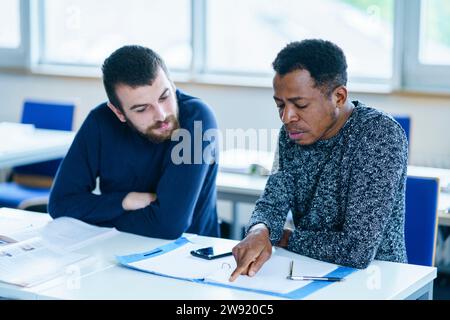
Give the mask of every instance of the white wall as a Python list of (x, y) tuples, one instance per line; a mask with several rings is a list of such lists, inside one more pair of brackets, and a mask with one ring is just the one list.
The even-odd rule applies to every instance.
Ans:
[[(450, 168), (450, 95), (446, 97), (442, 96), (408, 95), (362, 94), (351, 94), (351, 99), (358, 99), (369, 105), (394, 114), (409, 114), (412, 119), (410, 157), (410, 164), (444, 167)], [(76, 101), (78, 108), (75, 120), (75, 128), (79, 127), (89, 110), (106, 99), (101, 79), (92, 79), (19, 74), (0, 72), (0, 121), (19, 121), (23, 100), (29, 98), (72, 101)], [(212, 106), (218, 119), (219, 125), (222, 129), (231, 128), (240, 128), (244, 129), (255, 128), (279, 128), (280, 124), (272, 97), (273, 93), (270, 88), (258, 88), (192, 84), (183, 83), (178, 85), (182, 89), (193, 95), (200, 97)]]

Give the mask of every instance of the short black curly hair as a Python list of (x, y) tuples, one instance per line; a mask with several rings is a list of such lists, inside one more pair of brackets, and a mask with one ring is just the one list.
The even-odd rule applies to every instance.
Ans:
[(279, 52), (272, 65), (276, 73), (281, 76), (296, 70), (308, 70), (315, 82), (315, 86), (320, 89), (328, 98), (336, 87), (347, 85), (347, 65), (346, 58), (343, 51), (335, 44), (329, 41), (318, 39), (308, 39), (298, 42), (291, 42)]
[(164, 71), (168, 78), (170, 78), (167, 68), (162, 58), (155, 52), (148, 48), (136, 45), (128, 45), (120, 48), (113, 52), (104, 62), (102, 67), (103, 77), (103, 82), (109, 101), (118, 108), (123, 111), (121, 104), (116, 94), (115, 87), (119, 84), (124, 84), (134, 88), (140, 86), (151, 85), (156, 78), (158, 73), (159, 67)]

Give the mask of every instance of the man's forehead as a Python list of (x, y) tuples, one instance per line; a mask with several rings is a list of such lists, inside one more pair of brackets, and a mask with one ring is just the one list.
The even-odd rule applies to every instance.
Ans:
[(123, 85), (116, 88), (117, 97), (125, 110), (129, 110), (136, 106), (152, 104), (168, 91), (170, 90), (170, 87), (158, 87), (147, 85), (132, 87), (127, 85)]
[(135, 89), (141, 87), (147, 87), (157, 88), (162, 86), (166, 86), (170, 81), (164, 71), (160, 66), (153, 79), (148, 81), (148, 83), (146, 83), (135, 85), (130, 85), (126, 83), (122, 82), (117, 83), (115, 86), (116, 89), (123, 87), (127, 87), (128, 90), (133, 89)]
[(297, 69), (292, 71), (285, 74), (279, 75), (281, 74), (276, 73), (274, 79), (274, 83), (287, 84), (310, 84), (308, 85), (314, 84), (314, 80), (311, 76), (310, 72), (308, 70), (304, 69)]
[(316, 94), (317, 89), (314, 81), (307, 70), (296, 70), (287, 74), (283, 75), (276, 74), (273, 81), (273, 87), (276, 97), (278, 93), (279, 94), (288, 95), (287, 99), (288, 98), (310, 98)]

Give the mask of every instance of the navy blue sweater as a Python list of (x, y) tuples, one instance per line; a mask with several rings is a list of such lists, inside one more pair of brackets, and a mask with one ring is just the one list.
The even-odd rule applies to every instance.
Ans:
[[(118, 120), (105, 103), (92, 110), (79, 130), (71, 147), (59, 169), (52, 188), (48, 210), (53, 218), (64, 216), (76, 218), (95, 225), (115, 227), (119, 230), (151, 237), (173, 239), (186, 232), (209, 236), (219, 236), (218, 222), (216, 208), (216, 186), (215, 181), (218, 168), (217, 161), (213, 164), (208, 164), (203, 161), (199, 164), (175, 164), (171, 159), (172, 150), (179, 142), (169, 140), (160, 144), (152, 143)], [(217, 128), (217, 124), (214, 115), (209, 107), (197, 98), (191, 97), (177, 90), (180, 127), (189, 131), (192, 137), (191, 146), (194, 147), (194, 121), (201, 121), (203, 133), (207, 130)], [(149, 192), (157, 194), (157, 200), (146, 208), (134, 211), (125, 211), (122, 207), (122, 201), (129, 192)], [(96, 186), (96, 178), (99, 177), (100, 195), (92, 193)], [(209, 142), (202, 142), (203, 148), (212, 147)]]

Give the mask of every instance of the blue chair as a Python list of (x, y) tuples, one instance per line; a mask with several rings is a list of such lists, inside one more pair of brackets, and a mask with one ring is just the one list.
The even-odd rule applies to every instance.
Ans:
[[(45, 205), (49, 195), (51, 181), (55, 175), (62, 159), (55, 159), (57, 160), (48, 161), (22, 166), (14, 167), (12, 171), (12, 182), (0, 183), (0, 207), (25, 208), (31, 205), (40, 204)], [(34, 101), (25, 101), (22, 114), (21, 122), (25, 124), (32, 124), (37, 128), (69, 131), (72, 130), (73, 119), (75, 106), (72, 104), (64, 104)], [(38, 181), (44, 181), (40, 186)], [(28, 181), (33, 182), (31, 185)]]
[(431, 178), (407, 176), (406, 195), (405, 226), (405, 238), (408, 261), (408, 263), (412, 264), (428, 266), (433, 266), (434, 264), (437, 233), (437, 220), (439, 185), (439, 179), (435, 178)]
[(401, 126), (404, 130), (406, 134), (408, 142), (409, 144), (410, 140), (410, 129), (411, 121), (409, 116), (397, 115), (393, 116), (393, 117)]

